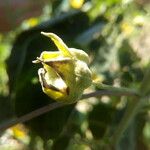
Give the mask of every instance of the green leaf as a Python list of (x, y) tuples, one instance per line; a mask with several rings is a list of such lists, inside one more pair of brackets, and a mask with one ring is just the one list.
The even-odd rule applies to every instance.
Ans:
[(100, 104), (94, 106), (93, 110), (90, 112), (89, 117), (89, 127), (95, 139), (99, 139), (103, 137), (109, 126), (111, 126), (111, 125), (115, 111), (115, 108), (112, 107), (108, 105), (100, 103)]

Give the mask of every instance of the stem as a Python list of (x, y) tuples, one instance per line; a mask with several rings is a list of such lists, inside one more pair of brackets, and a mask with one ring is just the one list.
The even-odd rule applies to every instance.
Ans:
[(137, 113), (141, 105), (142, 100), (140, 99), (136, 99), (135, 97), (133, 101), (133, 98), (132, 101), (129, 102), (128, 106), (124, 115), (121, 121), (117, 127), (114, 134), (113, 135), (110, 140), (110, 146), (114, 148), (115, 150), (115, 148), (120, 141), (122, 137), (124, 132), (128, 127), (131, 122)]
[[(41, 108), (35, 110), (29, 113), (18, 118), (16, 118), (5, 123), (0, 126), (0, 131), (2, 131), (19, 123), (23, 123), (32, 119), (48, 112), (61, 107), (65, 106), (66, 104), (55, 102), (57, 103), (53, 103), (45, 106)], [(121, 88), (115, 88), (111, 87), (110, 89), (110, 86), (108, 90), (108, 88), (86, 94), (82, 94), (84, 95), (80, 98), (82, 99), (86, 99), (92, 97), (107, 95), (110, 96), (137, 96), (137, 93), (134, 91), (128, 89), (128, 90), (125, 88), (119, 89)], [(113, 90), (114, 89), (116, 90)]]
[(109, 86), (109, 88), (108, 86), (106, 90), (106, 87), (104, 90), (104, 88), (98, 91), (92, 92), (87, 94), (83, 94), (82, 98), (80, 99), (84, 99), (92, 97), (103, 96), (105, 95), (110, 96), (129, 96), (138, 97), (138, 93), (135, 91), (125, 88), (120, 88)]
[(59, 108), (63, 106), (65, 106), (65, 104), (55, 102), (55, 103), (50, 104), (35, 110), (27, 114), (15, 119), (9, 121), (5, 123), (0, 126), (0, 131), (2, 131), (19, 123), (23, 123), (34, 118), (39, 116), (43, 114), (53, 110)]
[(116, 147), (122, 138), (123, 136), (123, 134), (128, 127), (130, 123), (131, 123), (135, 116), (139, 111), (142, 107), (146, 101), (146, 100), (150, 98), (149, 96), (145, 96), (144, 98), (139, 98), (135, 99), (137, 98), (131, 99), (133, 100), (129, 102), (128, 106), (124, 115), (121, 121), (117, 127), (116, 128), (115, 132), (111, 138), (110, 139), (110, 144), (109, 144), (111, 148), (116, 149)]
[(96, 87), (100, 90), (103, 90), (108, 92), (108, 95), (112, 95), (112, 97), (115, 93), (116, 95), (114, 96), (118, 95), (117, 96), (121, 95), (128, 96), (138, 96), (136, 97), (140, 96), (138, 92), (132, 89), (127, 88), (123, 87), (116, 87), (112, 86), (99, 83), (94, 83)]
[(145, 101), (150, 95), (148, 95), (150, 92), (150, 79), (149, 81), (150, 73), (150, 65), (148, 69), (147, 70), (147, 71), (144, 76), (143, 80), (141, 84), (141, 87), (139, 89), (139, 93), (141, 93), (141, 96), (140, 96), (136, 98), (134, 97), (135, 100), (130, 101), (123, 118), (122, 119), (115, 132), (111, 139), (110, 143), (110, 147), (111, 145), (115, 150), (115, 148), (120, 141), (122, 137), (124, 132), (128, 127), (128, 126), (135, 116), (139, 111)]

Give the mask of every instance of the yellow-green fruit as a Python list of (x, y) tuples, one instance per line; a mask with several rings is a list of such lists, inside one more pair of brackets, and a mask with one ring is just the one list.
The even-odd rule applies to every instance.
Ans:
[(40, 32), (44, 35), (52, 39), (59, 51), (53, 52), (45, 51), (41, 53), (40, 57), (36, 57), (38, 58), (32, 63), (42, 63), (44, 68), (40, 68), (38, 71), (40, 83), (41, 83), (43, 92), (53, 99), (60, 102), (67, 103), (72, 103), (78, 100), (82, 95), (84, 90), (91, 85), (92, 81), (91, 76), (91, 72), (89, 68), (88, 69), (89, 57), (84, 51), (78, 49), (72, 48), (68, 48), (66, 44), (57, 35), (53, 33), (50, 33)]

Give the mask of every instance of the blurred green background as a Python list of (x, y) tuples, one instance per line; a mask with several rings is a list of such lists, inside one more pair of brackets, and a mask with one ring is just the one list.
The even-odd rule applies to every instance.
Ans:
[[(21, 116), (45, 105), (53, 102), (53, 100), (46, 96), (42, 91), (38, 78), (37, 71), (40, 66), (31, 63), (43, 50), (57, 50), (53, 43), (48, 39), (40, 34), (41, 31), (52, 32), (60, 36), (69, 47), (74, 47), (86, 51), (90, 57), (90, 67), (93, 73), (93, 78), (96, 80), (106, 84), (121, 87), (127, 87), (133, 89), (139, 89), (146, 70), (149, 66), (150, 56), (150, 4), (149, 0), (79, 0), (26, 0), (1, 1), (0, 2), (0, 125), (11, 119)], [(109, 139), (116, 130), (119, 123), (126, 109), (130, 103), (128, 98), (123, 96), (118, 97), (112, 96), (103, 96), (82, 100), (77, 103), (57, 109), (29, 121), (24, 124), (19, 124), (0, 133), (0, 150), (94, 150), (104, 150), (111, 149), (109, 146)], [(142, 108), (130, 124), (128, 128), (123, 135), (121, 140), (114, 150), (150, 150), (150, 98), (147, 98)], [(97, 87), (92, 86), (85, 91), (87, 93), (93, 90), (98, 90)], [(150, 95), (150, 91), (147, 91), (148, 95)], [(150, 76), (148, 81), (150, 84)]]

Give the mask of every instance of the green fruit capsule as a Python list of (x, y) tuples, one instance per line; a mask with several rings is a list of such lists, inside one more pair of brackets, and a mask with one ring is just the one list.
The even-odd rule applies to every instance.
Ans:
[(89, 60), (89, 55), (82, 50), (81, 50), (73, 48), (68, 48), (61, 38), (59, 38), (56, 34), (52, 33), (48, 33), (42, 32), (40, 33), (50, 38), (54, 42), (57, 47), (59, 51), (54, 52), (45, 51), (41, 53), (40, 57), (36, 57), (38, 58), (32, 62), (35, 63), (42, 63), (43, 67), (38, 70), (39, 80), (41, 84), (43, 92), (53, 99), (60, 102), (67, 103), (67, 104), (76, 102), (82, 95), (85, 89), (89, 87), (91, 85), (92, 81), (91, 72), (88, 66)]

